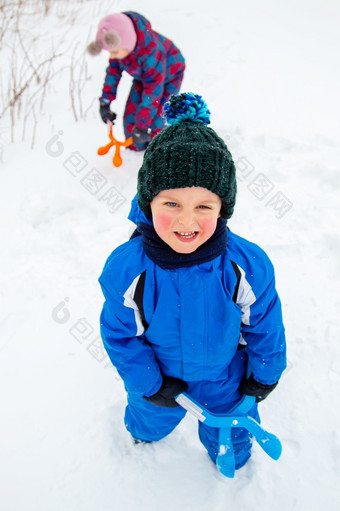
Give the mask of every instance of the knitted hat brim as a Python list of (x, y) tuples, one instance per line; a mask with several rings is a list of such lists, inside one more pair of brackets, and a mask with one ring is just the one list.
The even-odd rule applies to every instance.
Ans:
[[(138, 188), (139, 206), (149, 217), (151, 213), (150, 202), (162, 190), (191, 187), (201, 187), (206, 188), (220, 197), (222, 201), (221, 216), (225, 218), (231, 218), (235, 204), (236, 190), (235, 165), (226, 146), (217, 147), (208, 143), (194, 144), (190, 141), (171, 141), (160, 144), (151, 144), (144, 156), (144, 160), (138, 176)], [(161, 161), (162, 169), (160, 174), (159, 167)], [(157, 173), (158, 179), (154, 179)]]

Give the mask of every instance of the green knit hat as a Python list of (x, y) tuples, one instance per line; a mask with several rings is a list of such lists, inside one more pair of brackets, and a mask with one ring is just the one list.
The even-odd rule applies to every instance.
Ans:
[(234, 209), (236, 197), (236, 184), (235, 167), (231, 154), (223, 140), (213, 130), (205, 125), (210, 123), (209, 112), (206, 104), (201, 97), (192, 93), (183, 93), (177, 96), (171, 96), (170, 101), (164, 105), (164, 116), (168, 125), (164, 130), (154, 137), (145, 152), (142, 166), (138, 174), (138, 205), (146, 215), (151, 216), (150, 202), (162, 190), (197, 186), (205, 188), (218, 195), (222, 199), (221, 217), (230, 219)]

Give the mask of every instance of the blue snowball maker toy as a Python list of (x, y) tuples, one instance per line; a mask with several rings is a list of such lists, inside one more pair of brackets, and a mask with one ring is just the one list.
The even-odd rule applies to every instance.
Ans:
[(219, 428), (219, 450), (216, 462), (219, 471), (226, 477), (233, 478), (235, 473), (235, 461), (231, 437), (231, 428), (244, 428), (248, 430), (266, 453), (274, 460), (278, 460), (282, 451), (282, 446), (280, 441), (275, 435), (264, 430), (258, 422), (253, 418), (246, 414), (252, 408), (255, 403), (256, 398), (252, 396), (244, 395), (240, 401), (226, 414), (215, 414), (210, 412), (184, 392), (175, 398), (179, 405), (180, 405), (200, 421), (211, 427)]

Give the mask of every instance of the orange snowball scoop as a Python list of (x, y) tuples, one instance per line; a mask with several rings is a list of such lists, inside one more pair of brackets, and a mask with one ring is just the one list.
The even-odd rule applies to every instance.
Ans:
[(112, 162), (115, 167), (119, 167), (122, 163), (123, 161), (120, 154), (120, 150), (121, 146), (126, 147), (130, 146), (131, 145), (133, 141), (132, 137), (130, 137), (123, 142), (118, 141), (113, 135), (112, 130), (112, 126), (111, 124), (109, 134), (110, 142), (106, 145), (101, 147), (97, 150), (97, 154), (99, 155), (103, 155), (107, 154), (111, 147), (115, 146), (115, 152), (113, 157)]

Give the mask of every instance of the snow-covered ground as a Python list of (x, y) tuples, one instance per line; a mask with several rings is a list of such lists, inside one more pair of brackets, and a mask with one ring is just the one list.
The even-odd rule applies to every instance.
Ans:
[[(58, 2), (40, 22), (26, 21), (36, 35), (44, 34), (46, 44), (63, 36), (65, 71), (50, 83), (42, 114), (38, 112), (34, 148), (27, 133), (24, 143), (16, 132), (16, 143), (10, 144), (9, 116), (2, 120), (0, 147), (1, 258), (0, 363), (0, 504), (5, 511), (174, 510), (291, 510), (334, 511), (340, 509), (340, 420), (339, 237), (337, 224), (340, 163), (338, 86), (339, 4), (335, 1), (197, 1), (162, 3), (155, 0), (89, 2)], [(68, 68), (76, 41), (81, 49), (94, 35), (97, 22), (106, 13), (132, 9), (143, 13), (158, 30), (174, 40), (187, 58), (187, 70), (182, 90), (202, 94), (212, 113), (212, 127), (225, 138), (240, 172), (237, 208), (229, 224), (233, 231), (265, 248), (275, 266), (287, 333), (289, 365), (277, 390), (260, 406), (263, 425), (282, 439), (283, 453), (279, 462), (271, 461), (256, 444), (251, 461), (230, 481), (217, 472), (198, 440), (196, 421), (188, 416), (170, 436), (157, 444), (133, 446), (123, 424), (125, 396), (122, 384), (101, 348), (98, 320), (103, 300), (97, 280), (109, 252), (127, 239), (133, 228), (127, 217), (142, 155), (123, 152), (124, 164), (119, 168), (112, 167), (110, 155), (97, 157), (96, 148), (108, 142), (106, 130), (99, 117), (97, 102), (104, 76), (106, 55), (93, 59), (86, 57), (90, 77), (81, 93), (87, 118), (76, 123), (70, 109)], [(116, 112), (122, 113), (130, 82), (126, 75), (119, 90)]]

